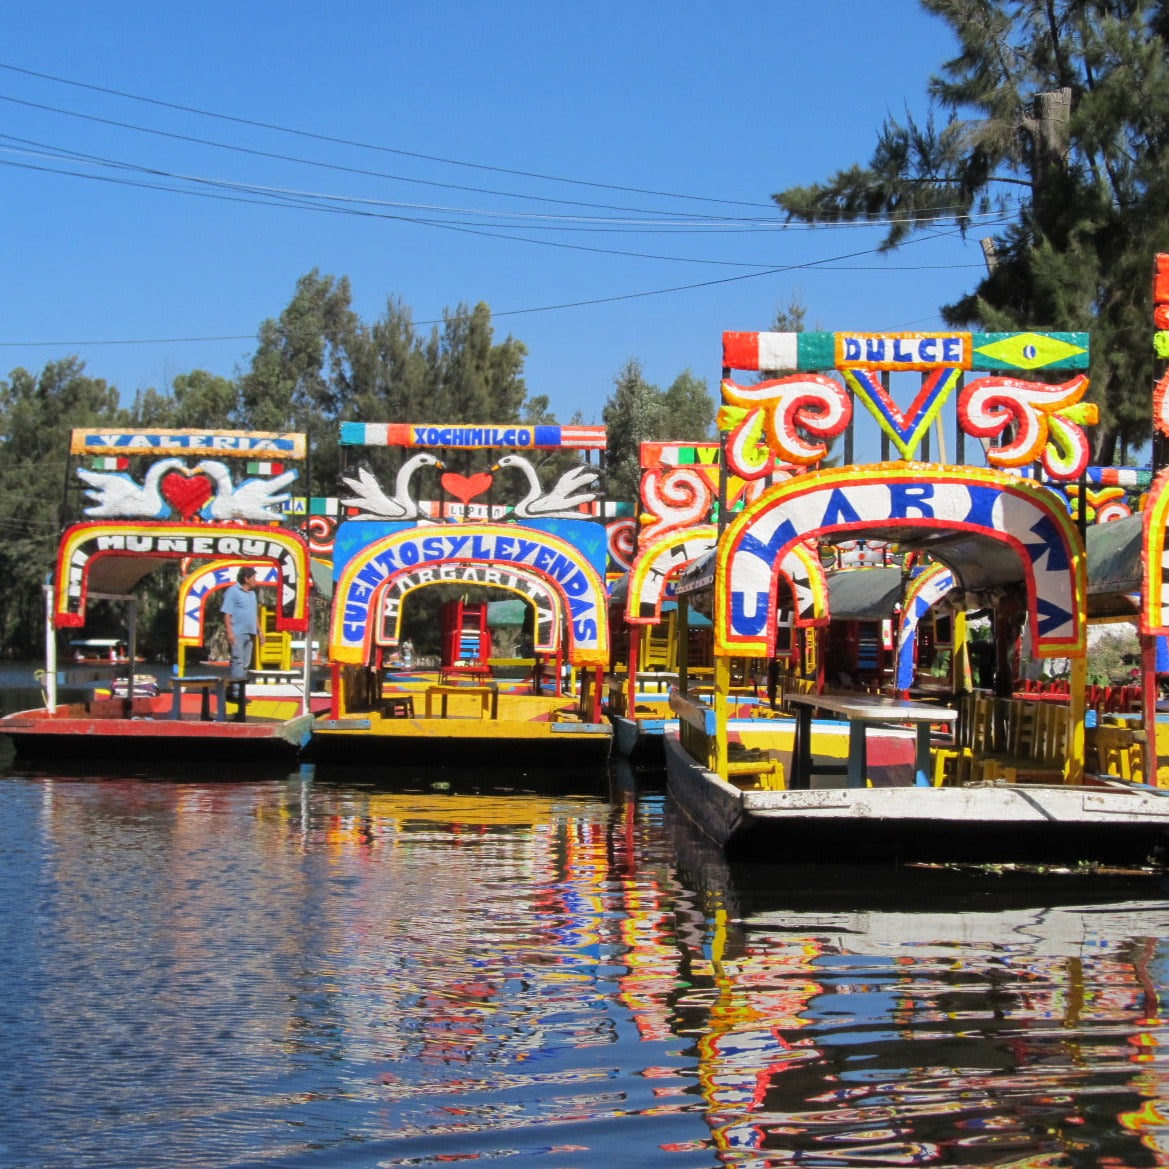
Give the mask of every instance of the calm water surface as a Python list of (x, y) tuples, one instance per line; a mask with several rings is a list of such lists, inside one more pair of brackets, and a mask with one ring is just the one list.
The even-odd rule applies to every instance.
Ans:
[(365, 775), (284, 774), (242, 777), (195, 771), (116, 775), (0, 769), (0, 1167), (418, 1167), (468, 1161), (561, 1169), (625, 1166), (1139, 1166), (1169, 1164), (1169, 1071), (1163, 1015), (1169, 906), (1164, 886), (1030, 890), (984, 875), (947, 890), (928, 872), (886, 887), (856, 874), (836, 880), (778, 866), (731, 870), (676, 820), (658, 785), (596, 775), (550, 791), (543, 776), (500, 776), (397, 777), (392, 788)]

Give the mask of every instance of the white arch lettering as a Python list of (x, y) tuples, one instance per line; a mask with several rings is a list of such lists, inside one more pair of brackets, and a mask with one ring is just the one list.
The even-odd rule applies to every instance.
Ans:
[(400, 642), (400, 622), (402, 602), (411, 591), (434, 584), (457, 583), (475, 584), (503, 589), (531, 602), (535, 611), (534, 648), (540, 652), (555, 652), (563, 613), (560, 594), (539, 575), (515, 568), (462, 562), (440, 562), (433, 566), (402, 571), (388, 578), (371, 605), (372, 612), (380, 613), (380, 622), (372, 630), (374, 640), (389, 647)]
[(743, 511), (729, 526), (719, 550), (715, 586), (716, 652), (725, 655), (766, 655), (774, 648), (773, 579), (777, 564), (793, 546), (810, 537), (832, 532), (895, 528), (978, 533), (1010, 545), (1018, 555), (1027, 590), (1035, 654), (1045, 657), (1082, 655), (1085, 643), (1084, 588), (1085, 558), (1069, 514), (1049, 492), (1034, 483), (990, 469), (933, 467), (925, 479), (921, 468), (902, 464), (884, 464), (861, 473), (854, 469), (815, 472), (777, 485)]
[(275, 608), (276, 628), (301, 633), (308, 627), (309, 552), (301, 536), (280, 528), (234, 526), (223, 531), (202, 524), (96, 521), (75, 525), (66, 532), (58, 547), (54, 623), (59, 627), (79, 627), (84, 624), (88, 583), (94, 564), (108, 557), (136, 557), (153, 560), (195, 557), (222, 560), (232, 556), (257, 564), (271, 562), (279, 575), (279, 599)]
[(550, 533), (514, 525), (474, 524), (451, 525), (450, 529), (411, 528), (389, 534), (361, 549), (344, 568), (336, 589), (330, 632), (330, 656), (336, 663), (362, 664), (366, 659), (372, 633), (371, 618), (372, 600), (390, 578), (404, 569), (421, 568), (447, 562), (470, 562), (523, 569), (546, 580), (562, 598), (567, 613), (569, 636), (568, 659), (575, 665), (605, 667), (609, 657), (609, 638), (604, 583), (585, 555), (565, 540)]

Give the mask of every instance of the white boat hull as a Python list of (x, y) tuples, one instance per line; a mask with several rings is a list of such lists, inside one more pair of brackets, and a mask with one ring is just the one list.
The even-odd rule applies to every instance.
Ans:
[(1091, 863), (1136, 865), (1169, 861), (1169, 793), (1140, 785), (1058, 786), (983, 784), (960, 787), (909, 787), (821, 788), (793, 791), (741, 790), (696, 763), (675, 740), (665, 742), (669, 792), (690, 820), (734, 857), (792, 862), (930, 862), (1062, 864)]

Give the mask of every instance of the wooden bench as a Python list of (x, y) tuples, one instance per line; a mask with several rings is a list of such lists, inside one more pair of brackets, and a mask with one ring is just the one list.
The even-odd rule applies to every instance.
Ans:
[(433, 718), (435, 699), (440, 700), (440, 717), (448, 718), (448, 700), (452, 695), (477, 697), (480, 701), (480, 717), (488, 713), (492, 719), (498, 719), (498, 686), (494, 684), (477, 686), (450, 684), (427, 685), (425, 692), (425, 718)]
[(176, 720), (182, 718), (182, 695), (184, 690), (199, 690), (201, 694), (200, 716), (202, 721), (210, 721), (212, 717), (210, 701), (211, 691), (215, 691), (216, 699), (215, 721), (226, 721), (226, 681), (223, 677), (210, 675), (173, 676), (169, 682), (172, 692), (171, 716)]
[(415, 718), (415, 712), (413, 699), (412, 695), (397, 695), (383, 698), (380, 707), (380, 713), (383, 718)]

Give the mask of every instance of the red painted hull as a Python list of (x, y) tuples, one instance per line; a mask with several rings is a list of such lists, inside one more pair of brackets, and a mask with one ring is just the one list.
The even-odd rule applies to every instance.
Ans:
[(165, 710), (155, 710), (156, 701), (138, 699), (134, 705), (135, 717), (111, 716), (79, 706), (62, 707), (52, 714), (43, 709), (19, 712), (0, 719), (0, 735), (9, 735), (19, 756), (46, 756), (84, 758), (95, 755), (135, 758), (162, 756), (174, 758), (295, 758), (306, 739), (311, 725), (311, 715), (287, 720), (203, 721), (188, 714), (186, 701), (182, 719), (165, 718), (170, 706), (170, 696), (165, 697)]

